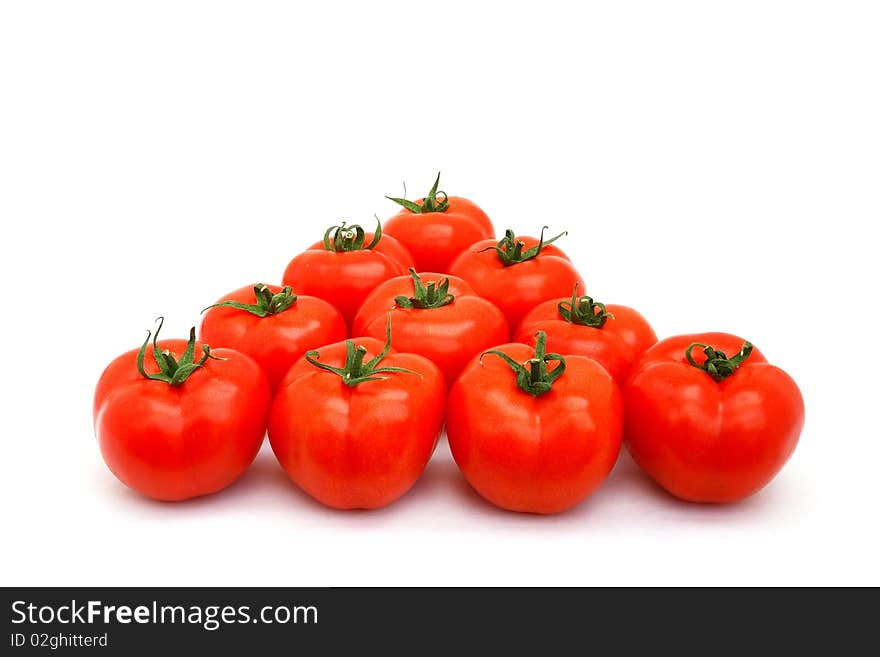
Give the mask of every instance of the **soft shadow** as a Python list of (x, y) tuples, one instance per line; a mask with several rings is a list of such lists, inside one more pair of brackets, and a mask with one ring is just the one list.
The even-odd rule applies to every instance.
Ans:
[(451, 456), (440, 454), (434, 457), (411, 493), (412, 498), (432, 498), (436, 496), (452, 496), (456, 502), (464, 506), (473, 507), (477, 510), (494, 509), (495, 507), (482, 498), (468, 483)]
[[(145, 497), (116, 480), (111, 485), (116, 489), (112, 491), (112, 496), (118, 498), (124, 505), (134, 507), (142, 511), (181, 512), (192, 510), (204, 511), (216, 507), (230, 508), (243, 507), (259, 510), (266, 508), (265, 500), (269, 498), (276, 502), (290, 495), (298, 504), (309, 505), (319, 508), (323, 507), (293, 484), (280, 466), (269, 448), (265, 445), (246, 472), (234, 483), (218, 492), (176, 502), (160, 501)], [(258, 503), (255, 498), (261, 498)], [(279, 506), (274, 502), (273, 507)]]
[(651, 514), (664, 513), (685, 516), (690, 519), (727, 521), (732, 517), (750, 515), (758, 515), (774, 506), (773, 484), (740, 502), (721, 504), (689, 502), (676, 497), (657, 484), (639, 468), (626, 449), (622, 449), (615, 467), (604, 484), (587, 503), (593, 500), (600, 503), (607, 499), (611, 502), (616, 499), (624, 498), (639, 508), (639, 512)]
[(542, 514), (511, 511), (498, 507), (481, 496), (466, 480), (446, 447), (446, 453), (436, 454), (418, 485), (423, 487), (425, 496), (449, 496), (452, 502), (467, 513), (476, 514), (477, 519), (496, 524), (501, 523), (508, 526), (525, 527), (532, 525), (541, 526), (556, 519), (563, 519), (571, 516), (575, 509), (558, 514)]
[(292, 483), (276, 460), (270, 448), (266, 444), (249, 469), (237, 482), (217, 493), (179, 502), (162, 502), (143, 497), (108, 475), (102, 487), (115, 506), (124, 506), (127, 511), (147, 515), (188, 515), (190, 511), (217, 513), (243, 509), (276, 517), (279, 513), (304, 514), (307, 522), (379, 527), (402, 520), (397, 516), (406, 516), (407, 524), (439, 531), (463, 523), (481, 522), (518, 527), (545, 527), (549, 524), (585, 526), (598, 519), (604, 525), (610, 520), (614, 525), (651, 524), (658, 516), (687, 524), (713, 524), (728, 523), (738, 517), (760, 517), (779, 507), (783, 498), (789, 497), (782, 482), (774, 483), (746, 500), (730, 504), (698, 504), (679, 500), (664, 490), (643, 473), (624, 449), (608, 478), (593, 495), (574, 508), (559, 514), (549, 515), (512, 512), (496, 507), (478, 494), (467, 482), (455, 463), (445, 440), (441, 440), (424, 473), (409, 492), (387, 507), (371, 510), (337, 510), (321, 504)]

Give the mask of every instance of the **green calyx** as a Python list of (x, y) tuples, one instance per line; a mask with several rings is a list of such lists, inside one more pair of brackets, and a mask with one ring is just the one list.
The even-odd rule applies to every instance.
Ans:
[(503, 238), (494, 246), (482, 250), (485, 251), (494, 249), (504, 266), (511, 266), (536, 258), (540, 253), (544, 246), (552, 243), (561, 237), (567, 234), (567, 230), (548, 240), (544, 241), (544, 232), (548, 227), (544, 226), (541, 231), (539, 243), (535, 246), (525, 250), (525, 244), (522, 240), (518, 240), (511, 229), (507, 229)]
[(329, 227), (326, 231), (323, 238), (323, 246), (327, 251), (344, 252), (373, 249), (378, 244), (382, 237), (382, 230), (381, 221), (376, 217), (377, 227), (371, 242), (365, 245), (365, 231), (359, 224), (353, 224), (347, 227), (345, 222)]
[(388, 377), (378, 375), (388, 373), (397, 372), (413, 374), (422, 378), (419, 373), (405, 368), (395, 367), (379, 367), (380, 362), (384, 359), (391, 347), (391, 319), (390, 314), (386, 331), (386, 341), (383, 351), (371, 360), (365, 363), (364, 359), (367, 351), (365, 347), (361, 345), (356, 346), (353, 340), (346, 340), (346, 360), (343, 367), (335, 367), (319, 362), (320, 354), (316, 349), (306, 352), (305, 357), (308, 362), (323, 370), (331, 372), (340, 377), (345, 385), (352, 387), (369, 381), (384, 380)]
[[(535, 356), (521, 364), (516, 362), (508, 355), (502, 351), (492, 350), (486, 352), (480, 357), (490, 354), (498, 356), (507, 363), (516, 374), (516, 382), (520, 389), (535, 397), (550, 391), (554, 382), (563, 374), (566, 368), (565, 358), (561, 355), (553, 353), (546, 353), (546, 332), (538, 331), (536, 338)], [(558, 365), (551, 370), (548, 370), (547, 364), (552, 361), (557, 361)]]
[(578, 297), (577, 292), (579, 286), (576, 282), (571, 301), (560, 302), (557, 306), (560, 316), (567, 321), (574, 324), (596, 328), (602, 328), (609, 319), (614, 319), (613, 315), (606, 310), (606, 304), (595, 302), (592, 297), (586, 295)]
[[(715, 349), (711, 346), (696, 342), (689, 345), (685, 352), (686, 359), (690, 365), (704, 371), (718, 383), (733, 374), (740, 365), (749, 357), (753, 350), (753, 346), (749, 341), (745, 341), (740, 351), (729, 359), (724, 352)], [(701, 348), (707, 359), (701, 364), (697, 363), (691, 353), (696, 348)]]
[(297, 295), (293, 294), (291, 286), (285, 286), (281, 292), (275, 294), (264, 284), (258, 284), (254, 286), (256, 304), (247, 304), (232, 300), (223, 301), (205, 308), (202, 312), (217, 307), (229, 307), (245, 311), (262, 318), (282, 312), (293, 306), (297, 299)]
[(437, 282), (432, 281), (425, 285), (415, 270), (411, 267), (409, 271), (412, 277), (414, 286), (414, 296), (410, 297), (400, 296), (395, 297), (395, 304), (401, 308), (432, 309), (441, 307), (452, 303), (455, 297), (448, 292), (449, 284), (449, 278), (444, 278)]
[(226, 360), (211, 354), (209, 345), (202, 344), (203, 355), (199, 361), (195, 362), (195, 345), (196, 341), (195, 328), (191, 328), (187, 348), (177, 361), (169, 350), (160, 350), (157, 345), (158, 337), (164, 322), (164, 318), (160, 316), (157, 320), (158, 325), (152, 336), (153, 353), (154, 358), (160, 369), (159, 373), (149, 373), (145, 371), (144, 362), (147, 346), (150, 342), (151, 332), (149, 331), (146, 339), (138, 352), (137, 361), (138, 372), (144, 377), (151, 380), (162, 381), (174, 387), (182, 385), (197, 369), (201, 368), (208, 359)]
[[(432, 187), (428, 193), (422, 200), (421, 204), (416, 203), (403, 198), (398, 198), (386, 196), (386, 198), (400, 205), (415, 214), (419, 214), (441, 212), (445, 212), (449, 207), (448, 197), (446, 193), (438, 190), (440, 175), (439, 171)], [(442, 194), (442, 199), (437, 196)], [(404, 195), (407, 194), (404, 187)]]

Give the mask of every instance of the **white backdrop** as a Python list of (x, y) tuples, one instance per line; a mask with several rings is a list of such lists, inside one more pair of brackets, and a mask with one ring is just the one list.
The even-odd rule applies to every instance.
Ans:
[[(389, 3), (79, 2), (3, 3), (0, 14), (0, 220), (2, 224), (2, 489), (4, 534), (0, 575), (3, 584), (187, 585), (498, 584), (879, 584), (877, 494), (877, 240), (880, 121), (878, 10), (871, 2), (704, 2), (530, 3)], [(440, 168), (444, 190), (481, 203), (499, 229), (570, 231), (558, 244), (572, 256), (596, 299), (635, 306), (661, 335), (719, 329), (746, 336), (801, 385), (807, 408), (806, 428), (794, 457), (772, 485), (744, 503), (721, 507), (684, 505), (652, 486), (624, 454), (604, 488), (576, 510), (552, 518), (509, 514), (483, 503), (461, 479), (444, 442), (412, 493), (381, 512), (336, 512), (321, 507), (289, 484), (267, 449), (239, 483), (219, 495), (179, 505), (151, 503), (126, 490), (104, 467), (90, 426), (92, 388), (107, 361), (140, 342), (156, 315), (165, 314), (167, 335), (184, 335), (203, 307), (227, 291), (255, 281), (278, 282), (287, 262), (332, 223), (391, 216), (396, 207), (382, 195), (423, 194)]]

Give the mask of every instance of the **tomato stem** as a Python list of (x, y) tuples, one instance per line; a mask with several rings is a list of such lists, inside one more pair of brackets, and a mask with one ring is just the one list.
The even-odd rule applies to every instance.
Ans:
[(570, 323), (597, 328), (602, 328), (609, 319), (614, 319), (613, 315), (606, 310), (605, 304), (594, 301), (592, 297), (586, 295), (578, 297), (578, 283), (575, 284), (571, 301), (560, 302), (557, 307), (561, 317)]
[(195, 327), (191, 328), (187, 346), (182, 356), (177, 361), (169, 350), (160, 350), (157, 345), (158, 337), (164, 322), (164, 317), (157, 318), (158, 325), (152, 336), (153, 354), (160, 371), (156, 373), (146, 373), (144, 363), (147, 346), (150, 341), (151, 334), (150, 330), (139, 351), (137, 357), (137, 369), (142, 376), (150, 380), (163, 381), (175, 387), (182, 385), (196, 370), (203, 366), (208, 359), (221, 360), (226, 360), (211, 354), (210, 347), (206, 344), (202, 345), (203, 355), (199, 361), (195, 362), (195, 346), (196, 340)]
[(505, 236), (494, 246), (488, 247), (481, 251), (495, 250), (499, 259), (505, 267), (515, 265), (536, 258), (540, 253), (545, 245), (551, 244), (562, 236), (567, 235), (567, 230), (548, 240), (544, 241), (544, 233), (548, 227), (544, 226), (541, 231), (539, 242), (536, 246), (524, 250), (526, 244), (521, 240), (517, 239), (513, 230), (509, 229), (505, 230)]
[(212, 305), (202, 310), (202, 314), (213, 307), (230, 307), (245, 311), (262, 318), (282, 312), (293, 306), (297, 299), (297, 295), (293, 294), (291, 286), (285, 286), (280, 293), (275, 294), (264, 284), (258, 284), (254, 286), (256, 304), (247, 304), (232, 300), (223, 301)]
[(363, 372), (363, 361), (366, 355), (367, 351), (365, 347), (359, 344), (355, 349), (354, 353), (351, 359), (349, 372)]
[(365, 231), (358, 223), (346, 227), (346, 222), (329, 227), (325, 232), (322, 240), (324, 248), (329, 251), (344, 252), (373, 249), (378, 244), (382, 237), (382, 229), (381, 222), (376, 215), (377, 225), (372, 241), (365, 245)]
[[(519, 388), (529, 394), (536, 397), (550, 391), (554, 382), (563, 374), (566, 368), (565, 358), (561, 354), (551, 353), (546, 353), (546, 333), (540, 330), (536, 335), (535, 356), (522, 363), (518, 363), (505, 353), (499, 350), (492, 350), (482, 353), (481, 358), (489, 353), (498, 356), (516, 373), (516, 381)], [(559, 364), (551, 370), (546, 366), (549, 361), (555, 361)]]
[[(729, 359), (725, 353), (705, 344), (694, 342), (685, 351), (686, 358), (689, 364), (706, 372), (718, 383), (733, 374), (740, 365), (749, 357), (753, 350), (753, 346), (749, 341), (745, 341), (740, 351)], [(696, 348), (701, 348), (707, 359), (701, 364), (697, 363), (691, 353)]]
[[(386, 198), (400, 205), (415, 214), (419, 214), (441, 212), (445, 212), (449, 207), (448, 197), (446, 193), (438, 190), (440, 175), (439, 171), (433, 185), (426, 196), (422, 200), (421, 204), (401, 198), (386, 196)], [(442, 195), (442, 199), (438, 199), (438, 194)], [(404, 187), (404, 196), (406, 195), (406, 191)]]
[(406, 297), (402, 295), (395, 298), (395, 304), (401, 308), (432, 309), (441, 307), (452, 303), (455, 297), (448, 292), (449, 284), (449, 278), (444, 278), (438, 281), (430, 281), (426, 286), (422, 281), (416, 270), (410, 267), (409, 272), (413, 279), (414, 291), (414, 296)]
[(390, 313), (386, 330), (386, 342), (381, 353), (369, 361), (364, 363), (367, 350), (363, 345), (355, 345), (354, 340), (346, 340), (346, 359), (343, 367), (335, 367), (319, 362), (320, 354), (317, 350), (311, 350), (305, 353), (306, 360), (313, 365), (321, 369), (332, 373), (340, 377), (345, 385), (352, 387), (368, 381), (384, 380), (389, 377), (376, 375), (387, 373), (397, 372), (413, 374), (422, 378), (420, 373), (404, 368), (396, 367), (379, 367), (379, 363), (386, 357), (391, 347), (391, 318)]

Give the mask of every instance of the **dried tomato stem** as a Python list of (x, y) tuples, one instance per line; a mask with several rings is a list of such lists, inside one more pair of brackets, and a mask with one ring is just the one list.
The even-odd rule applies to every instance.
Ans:
[(197, 369), (201, 368), (208, 359), (221, 360), (225, 359), (212, 355), (208, 344), (202, 344), (203, 356), (195, 362), (195, 345), (196, 341), (195, 328), (191, 328), (189, 338), (186, 349), (180, 359), (176, 359), (169, 350), (160, 350), (157, 343), (159, 334), (164, 322), (164, 317), (157, 318), (158, 326), (152, 335), (153, 355), (160, 371), (155, 373), (146, 372), (144, 363), (147, 347), (150, 341), (151, 334), (150, 330), (137, 355), (137, 369), (142, 376), (150, 380), (162, 381), (174, 387), (182, 385)]
[[(709, 374), (717, 383), (733, 374), (740, 365), (749, 357), (753, 350), (753, 346), (749, 341), (745, 341), (740, 351), (729, 359), (725, 353), (705, 344), (694, 342), (685, 351), (686, 358), (689, 364)], [(701, 348), (707, 359), (701, 364), (696, 362), (691, 353), (696, 348)]]
[(444, 278), (438, 281), (432, 281), (425, 285), (415, 270), (410, 267), (409, 272), (413, 279), (414, 293), (412, 297), (399, 296), (395, 297), (395, 304), (401, 308), (432, 309), (437, 308), (451, 304), (455, 297), (448, 292), (449, 284), (449, 278)]
[[(401, 198), (385, 196), (390, 200), (405, 208), (415, 214), (422, 214), (440, 212), (445, 212), (449, 207), (449, 201), (446, 193), (438, 190), (440, 175), (439, 171), (432, 187), (423, 199), (421, 204)], [(438, 195), (442, 195), (442, 199), (438, 198)], [(406, 195), (405, 188), (404, 195)]]
[(364, 363), (367, 350), (363, 345), (356, 345), (353, 340), (346, 340), (346, 359), (343, 367), (335, 367), (319, 362), (320, 354), (316, 349), (306, 352), (305, 357), (308, 362), (321, 369), (332, 373), (340, 377), (345, 385), (352, 387), (370, 381), (383, 380), (389, 378), (378, 374), (397, 372), (414, 374), (422, 378), (419, 373), (408, 369), (397, 367), (379, 367), (379, 363), (385, 358), (391, 347), (391, 319), (390, 314), (386, 331), (386, 341), (383, 351), (368, 362)]
[(353, 224), (347, 227), (345, 222), (330, 227), (326, 230), (322, 241), (325, 249), (329, 251), (344, 252), (373, 249), (378, 244), (382, 237), (382, 230), (381, 221), (376, 217), (377, 227), (371, 242), (365, 245), (365, 231), (359, 224)]
[[(491, 350), (483, 353), (481, 358), (489, 353), (500, 357), (515, 373), (518, 387), (526, 393), (536, 397), (550, 391), (554, 382), (563, 374), (566, 368), (565, 358), (561, 355), (553, 353), (546, 353), (546, 333), (540, 330), (536, 336), (535, 356), (524, 363), (517, 363), (507, 354), (499, 350)], [(547, 363), (554, 360), (559, 363), (553, 370), (548, 370)]]
[(571, 301), (562, 301), (557, 306), (560, 316), (567, 321), (574, 324), (596, 328), (602, 328), (609, 319), (613, 319), (613, 315), (606, 310), (606, 304), (595, 302), (592, 297), (586, 295), (578, 297), (578, 283), (575, 284)]
[(266, 284), (258, 284), (254, 286), (256, 304), (247, 304), (232, 300), (223, 301), (212, 305), (202, 310), (203, 313), (211, 308), (220, 307), (229, 307), (245, 311), (262, 318), (282, 312), (293, 306), (297, 299), (297, 295), (293, 294), (291, 286), (285, 286), (280, 293), (273, 294)]
[(554, 242), (562, 236), (567, 235), (567, 230), (548, 240), (544, 241), (544, 233), (548, 227), (544, 226), (541, 231), (539, 242), (536, 246), (524, 250), (525, 244), (522, 240), (517, 239), (513, 230), (509, 229), (505, 230), (505, 236), (494, 246), (488, 247), (482, 251), (495, 250), (499, 259), (505, 267), (515, 265), (536, 258), (541, 252), (543, 247)]

